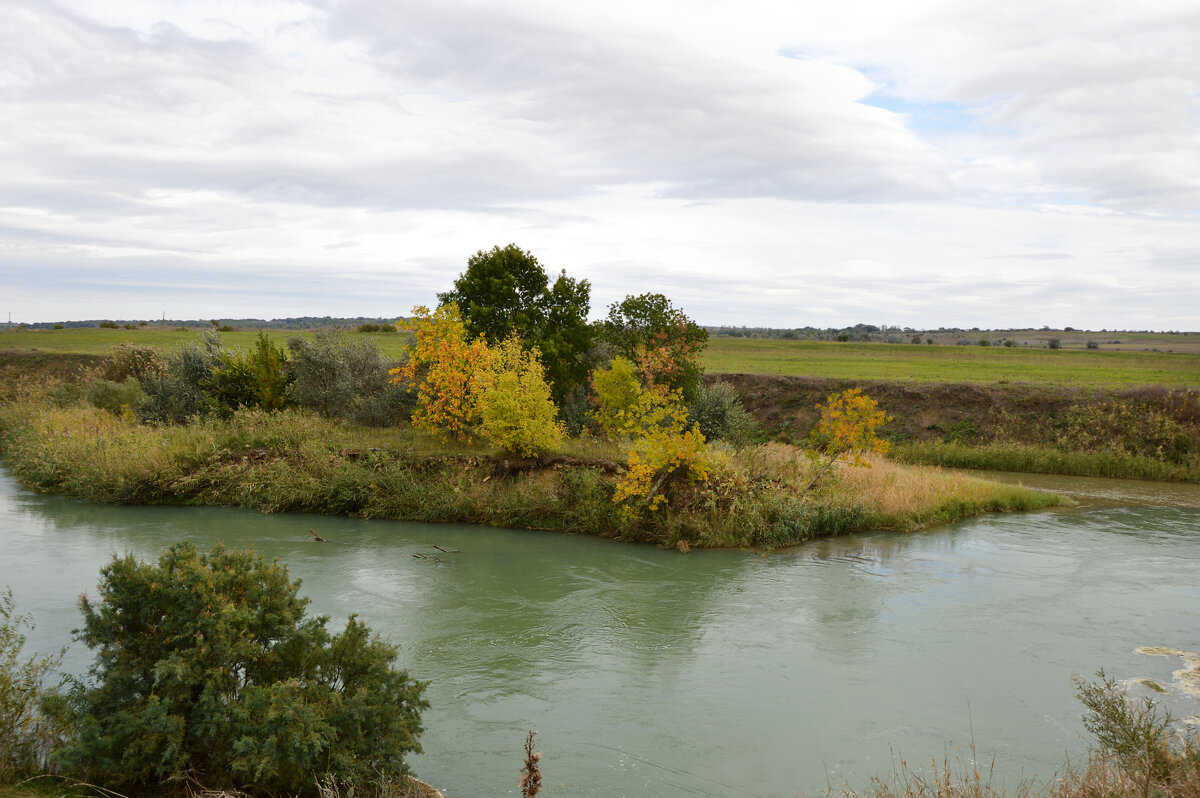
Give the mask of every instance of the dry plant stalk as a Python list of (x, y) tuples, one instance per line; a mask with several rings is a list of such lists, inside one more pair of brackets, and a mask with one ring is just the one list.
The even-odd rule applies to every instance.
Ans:
[(525, 744), (525, 759), (518, 784), (523, 798), (533, 798), (540, 792), (542, 783), (542, 775), (539, 763), (542, 754), (533, 749), (533, 739), (536, 733), (531, 730), (528, 734)]

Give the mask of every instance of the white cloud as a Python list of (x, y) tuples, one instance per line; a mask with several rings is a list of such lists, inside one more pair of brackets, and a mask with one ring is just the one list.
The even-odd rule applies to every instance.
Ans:
[(1192, 230), (1200, 203), (1200, 60), (1193, 45), (1200, 13), (1193, 3), (850, 3), (613, 2), (600, 5), (454, 0), (433, 4), (369, 2), (53, 2), (12, 0), (0, 16), (0, 278), (28, 320), (112, 316), (194, 316), (398, 313), (444, 289), (475, 250), (513, 241), (594, 284), (593, 314), (627, 293), (662, 290), (704, 322), (782, 325), (876, 323), (973, 326), (1058, 323), (1102, 327), (1200, 328), (1200, 247)]

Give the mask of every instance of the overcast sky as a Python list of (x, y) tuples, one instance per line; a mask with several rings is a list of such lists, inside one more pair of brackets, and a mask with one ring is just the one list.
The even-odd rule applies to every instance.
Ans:
[(701, 323), (760, 325), (1032, 326), (1200, 330), (1200, 4), (1195, 0), (813, 1), (637, 0), (573, 3), (556, 0), (317, 0), (313, 2), (122, 0), (0, 0), (0, 296), (14, 321), (334, 315), (398, 316), (448, 288), (473, 252), (512, 242), (532, 252), (548, 270), (590, 280), (594, 318), (627, 294), (661, 291)]

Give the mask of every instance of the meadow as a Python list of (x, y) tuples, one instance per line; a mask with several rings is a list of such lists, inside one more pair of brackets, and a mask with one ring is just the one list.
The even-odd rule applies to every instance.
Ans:
[(1037, 348), (789, 341), (780, 339), (711, 338), (703, 359), (707, 374), (753, 374), (816, 377), (840, 379), (993, 384), (1021, 383), (1078, 387), (1124, 388), (1158, 384), (1169, 388), (1200, 387), (1200, 353)]
[[(1200, 353), (1192, 344), (1200, 342), (1200, 335), (1119, 333), (1124, 346), (1137, 340), (1142, 348), (1110, 349), (1008, 347), (793, 341), (779, 339), (711, 338), (703, 357), (704, 369), (711, 374), (754, 374), (864, 380), (1002, 384), (1011, 383), (1081, 387), (1125, 388), (1155, 384), (1171, 388), (1200, 387)], [(129, 342), (170, 350), (196, 338), (198, 330), (185, 330), (150, 325), (133, 329), (68, 328), (60, 330), (0, 329), (0, 351), (28, 353), (106, 355), (114, 344)], [(398, 359), (410, 336), (403, 333), (349, 333), (374, 340), (386, 356)], [(226, 346), (251, 348), (259, 332), (239, 330), (220, 334)], [(290, 337), (313, 335), (291, 331), (268, 331), (271, 340), (282, 347)], [(1184, 351), (1163, 351), (1171, 345)]]

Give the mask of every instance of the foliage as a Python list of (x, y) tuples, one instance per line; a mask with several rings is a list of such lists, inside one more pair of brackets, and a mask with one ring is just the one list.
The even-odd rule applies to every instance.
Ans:
[(626, 502), (626, 517), (633, 518), (640, 504), (655, 512), (668, 501), (667, 493), (668, 479), (685, 476), (691, 481), (704, 481), (708, 474), (708, 462), (704, 436), (695, 424), (688, 425), (687, 412), (680, 390), (668, 391), (642, 386), (633, 373), (632, 363), (618, 356), (608, 369), (599, 369), (592, 374), (597, 396), (597, 405), (592, 418), (610, 439), (627, 438), (633, 439), (624, 474), (618, 481), (612, 502)]
[(394, 383), (408, 382), (415, 387), (417, 404), (412, 416), (412, 424), (418, 428), (448, 433), (468, 440), (477, 419), (473, 381), (476, 369), (488, 356), (487, 344), (481, 338), (468, 343), (466, 326), (455, 303), (441, 305), (433, 314), (424, 306), (414, 306), (409, 326), (415, 333), (407, 362), (392, 371)]
[(622, 301), (610, 306), (608, 317), (602, 324), (603, 338), (612, 346), (614, 351), (636, 363), (644, 385), (681, 390), (686, 401), (692, 400), (697, 392), (702, 371), (700, 357), (708, 341), (708, 332), (693, 321), (661, 294), (646, 293), (636, 296), (628, 296)]
[(850, 455), (855, 465), (870, 465), (862, 456), (868, 453), (885, 454), (889, 447), (889, 442), (878, 437), (876, 432), (892, 418), (878, 408), (878, 403), (864, 394), (856, 387), (829, 396), (825, 405), (816, 405), (821, 414), (810, 434), (810, 439), (814, 448), (824, 459), (824, 464), (812, 479), (805, 491), (811, 489), (832, 467), (836, 461), (844, 455)]
[(259, 332), (254, 349), (247, 352), (237, 349), (220, 348), (210, 373), (198, 384), (205, 394), (210, 412), (226, 414), (243, 407), (256, 407), (271, 411), (281, 409), (289, 403), (287, 390), (292, 378), (285, 371), (286, 358), (281, 348), (274, 345), (265, 333)]
[(1148, 697), (1140, 701), (1131, 700), (1114, 680), (1101, 670), (1097, 672), (1098, 682), (1086, 682), (1075, 678), (1076, 696), (1088, 711), (1083, 718), (1084, 725), (1102, 751), (1113, 755), (1123, 770), (1146, 773), (1159, 780), (1169, 772), (1171, 755), (1169, 742), (1172, 719), (1169, 713), (1159, 714), (1154, 701)]
[(701, 385), (695, 398), (689, 405), (689, 422), (698, 426), (707, 441), (726, 440), (735, 444), (745, 444), (753, 433), (755, 425), (752, 418), (745, 408), (735, 386), (722, 381), (707, 385)]
[(542, 782), (542, 772), (539, 764), (542, 757), (541, 753), (534, 750), (533, 738), (537, 732), (529, 731), (525, 743), (525, 759), (521, 771), (521, 775), (518, 781), (518, 788), (521, 792), (522, 798), (535, 798), (541, 790)]
[(327, 417), (342, 417), (373, 426), (386, 426), (407, 418), (412, 408), (412, 397), (404, 387), (389, 380), (389, 372), (394, 366), (381, 352), (373, 340), (352, 339), (343, 333), (321, 332), (310, 338), (295, 336), (286, 342), (290, 353), (288, 369), (293, 378), (291, 395), (300, 406), (312, 409)]
[(594, 394), (594, 406), (588, 417), (605, 438), (616, 441), (632, 434), (637, 423), (637, 411), (642, 393), (642, 387), (637, 377), (635, 365), (626, 358), (618, 356), (613, 358), (609, 367), (593, 370), (591, 382)]
[(59, 667), (63, 653), (25, 658), (22, 651), (27, 640), (22, 628), (32, 628), (32, 620), (27, 616), (17, 614), (10, 589), (0, 595), (0, 783), (13, 777), (30, 773), (39, 769), (49, 744), (54, 740), (55, 730), (38, 708), (48, 694), (44, 686), (45, 679)]
[(219, 545), (204, 555), (188, 544), (171, 545), (155, 565), (117, 557), (101, 571), (98, 600), (79, 599), (85, 622), (77, 637), (97, 652), (89, 686), (80, 685), (72, 692), (72, 720), (78, 735), (59, 752), (60, 762), (82, 777), (114, 788), (152, 790), (188, 775), (209, 787), (252, 789), (261, 794), (314, 794), (314, 775), (326, 774), (351, 784), (365, 784), (379, 775), (403, 775), (405, 754), (418, 751), (423, 686), (393, 667), (398, 649), (376, 637), (353, 615), (342, 634), (329, 635), (326, 617), (305, 618), (306, 600), (281, 563), (267, 563), (251, 551), (226, 550)]
[(562, 272), (551, 287), (545, 270), (534, 256), (512, 244), (485, 252), (479, 251), (469, 258), (467, 268), (457, 279), (452, 290), (438, 295), (440, 306), (457, 305), (470, 339), (483, 338), (492, 342), (502, 341), (515, 334), (523, 340), (537, 344), (557, 401), (561, 401), (572, 387), (584, 383), (588, 367), (586, 356), (592, 345), (593, 331), (587, 320), (590, 304), (590, 285), (587, 280), (574, 280)]
[(557, 409), (551, 397), (550, 387), (546, 381), (537, 349), (524, 350), (518, 337), (513, 335), (487, 353), (473, 375), (472, 391), (476, 398), (477, 428), (480, 434), (509, 453), (527, 457), (536, 456), (559, 445), (565, 435), (563, 424), (557, 420)]
[(85, 388), (85, 396), (89, 404), (117, 415), (129, 412), (140, 403), (145, 395), (142, 390), (139, 382), (131, 376), (126, 378), (122, 383), (100, 378), (96, 378), (90, 381)]
[(122, 382), (131, 377), (140, 381), (151, 375), (161, 375), (166, 369), (167, 363), (154, 347), (127, 343), (113, 345), (110, 355), (102, 364), (99, 373), (101, 378), (115, 382)]
[(142, 380), (142, 387), (148, 397), (137, 407), (137, 416), (143, 421), (155, 423), (182, 423), (205, 412), (207, 408), (205, 384), (218, 362), (222, 350), (219, 335), (214, 331), (205, 331), (199, 339), (187, 342), (168, 358), (165, 371), (160, 374), (151, 374)]

